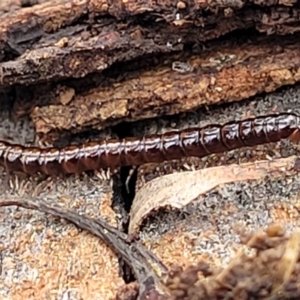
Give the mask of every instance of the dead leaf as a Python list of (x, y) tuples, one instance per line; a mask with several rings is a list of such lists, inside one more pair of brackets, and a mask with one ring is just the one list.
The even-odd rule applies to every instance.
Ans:
[(145, 184), (137, 193), (131, 209), (130, 216), (129, 234), (133, 233), (137, 230), (144, 218), (148, 216), (151, 212), (163, 207), (169, 206), (176, 209), (180, 209), (190, 203), (201, 195), (207, 193), (222, 184), (242, 181), (262, 179), (267, 176), (277, 177), (294, 175), (296, 171), (294, 167), (298, 159), (295, 155), (290, 157), (272, 160), (268, 160), (246, 163), (239, 165), (235, 164), (224, 166), (213, 167), (201, 170), (169, 174), (155, 179)]

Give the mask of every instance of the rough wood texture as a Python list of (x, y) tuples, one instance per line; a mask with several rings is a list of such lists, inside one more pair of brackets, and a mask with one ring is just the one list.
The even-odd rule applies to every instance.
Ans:
[(33, 7), (2, 15), (0, 22), (1, 33), (0, 37), (1, 47), (1, 82), (3, 86), (15, 83), (30, 83), (52, 79), (61, 79), (71, 77), (79, 78), (93, 72), (101, 71), (117, 61), (133, 59), (146, 54), (169, 52), (182, 49), (184, 44), (216, 38), (237, 29), (256, 28), (261, 32), (285, 34), (299, 31), (298, 18), (299, 7), (292, 1), (287, 1), (283, 7), (251, 5), (251, 1), (231, 1), (219, 2), (191, 1), (189, 5), (182, 1), (165, 1), (158, 3), (143, 1), (116, 1), (112, 2), (100, 0), (88, 1), (78, 1), (62, 0), (48, 2)]
[[(54, 1), (41, 1), (34, 6), (28, 1), (8, 1), (0, 16), (0, 87), (15, 103), (14, 117), (30, 113), (40, 136), (46, 133), (54, 134), (53, 138), (47, 137), (51, 143), (61, 131), (76, 132), (92, 127), (99, 129), (124, 121), (131, 121), (191, 110), (204, 104), (216, 103), (240, 100), (264, 91), (269, 92), (283, 85), (291, 84), (299, 80), (299, 17), (300, 7), (297, 1), (208, 1), (163, 1), (159, 3), (146, 1), (81, 1), (58, 0)], [(246, 38), (239, 38), (232, 33), (237, 30), (247, 30)], [(258, 32), (279, 37), (258, 36), (253, 32)], [(282, 37), (288, 33), (295, 33), (294, 37)]]
[[(129, 74), (129, 72), (121, 74), (127, 79), (120, 81), (104, 78), (97, 88), (92, 89), (85, 93), (76, 94), (74, 88), (66, 87), (64, 92), (60, 86), (44, 92), (53, 104), (33, 109), (31, 116), (35, 124), (38, 133), (45, 134), (57, 131), (67, 130), (75, 132), (89, 126), (99, 129), (108, 124), (114, 124), (122, 120), (131, 121), (192, 110), (204, 105), (241, 100), (262, 92), (270, 92), (286, 84), (293, 84), (300, 79), (300, 40), (298, 36), (291, 38), (273, 37), (253, 39), (249, 41), (243, 41), (235, 39), (222, 42), (222, 49), (219, 42), (208, 45), (210, 49), (198, 55), (186, 52), (182, 55), (175, 55), (165, 59), (162, 66)], [(178, 61), (186, 68), (191, 68), (186, 71), (179, 72), (173, 69), (171, 64)], [(37, 87), (31, 90), (36, 100), (41, 89)], [(16, 102), (16, 104), (24, 108), (24, 101)], [(20, 96), (24, 99), (24, 92)]]
[[(208, 265), (202, 262), (183, 271), (183, 268), (174, 268), (167, 282), (172, 295), (169, 300), (192, 299), (198, 300), (205, 299), (252, 299), (295, 299), (299, 298), (299, 292), (297, 286), (299, 279), (299, 266), (300, 234), (299, 230), (295, 230), (291, 235), (287, 235), (281, 226), (276, 225), (267, 228), (266, 233), (260, 230), (247, 236), (243, 232), (242, 236), (243, 242), (248, 248), (240, 252), (230, 263), (228, 268), (222, 270)], [(249, 257), (249, 251), (253, 252), (256, 254)], [(238, 281), (234, 280), (239, 277)], [(202, 280), (204, 276), (206, 280)]]
[[(109, 247), (96, 237), (66, 222), (59, 222), (59, 218), (55, 218), (33, 211), (20, 210), (13, 207), (0, 209), (0, 223), (1, 239), (0, 248), (1, 254), (0, 299), (55, 299), (63, 297), (71, 297), (72, 299), (89, 298), (93, 295), (98, 299), (113, 299), (118, 290), (124, 284), (118, 270), (118, 259)], [(66, 180), (51, 182), (47, 182), (38, 187), (33, 180), (25, 181), (12, 178), (9, 183), (2, 173), (1, 180), (1, 191), (2, 199), (7, 199), (11, 196), (25, 198), (29, 195), (41, 195), (48, 203), (60, 205), (66, 208), (70, 208), (80, 214), (84, 214), (94, 218), (104, 217), (111, 225), (116, 226), (115, 215), (111, 208), (111, 194), (109, 182), (104, 182), (98, 179), (91, 180), (87, 178), (82, 179), (70, 178)], [(94, 180), (99, 180), (96, 186)]]
[[(30, 115), (33, 120), (35, 128), (42, 141), (50, 144), (69, 135), (91, 129), (101, 129), (125, 121), (129, 122), (194, 110), (200, 106), (242, 100), (263, 92), (272, 92), (283, 86), (296, 83), (300, 78), (299, 27), (300, 4), (294, 0), (277, 1), (271, 0), (180, 1), (170, 0), (161, 1), (41, 0), (11, 0), (0, 3), (0, 105), (5, 102), (10, 104), (12, 116), (16, 119)], [(274, 221), (293, 229), (299, 227), (299, 174), (286, 179), (283, 174), (282, 178), (267, 178), (262, 181), (233, 183), (217, 188), (179, 211), (164, 210), (147, 217), (139, 228), (142, 242), (169, 267), (179, 262), (184, 266), (203, 260), (210, 264), (224, 268), (242, 247), (233, 226), (254, 231)], [(93, 297), (113, 299), (123, 282), (117, 271), (118, 263), (115, 255), (102, 243), (90, 235), (76, 231), (69, 223), (59, 227), (57, 220), (34, 211), (26, 213), (23, 209), (7, 208), (1, 210), (1, 233), (2, 277), (5, 281), (1, 289), (2, 297), (37, 299), (43, 293), (52, 297), (72, 297), (76, 299)], [(111, 187), (107, 181), (77, 179), (68, 185), (67, 180), (51, 181), (40, 193), (44, 200), (78, 209), (83, 214), (105, 216), (110, 223), (118, 217), (111, 210), (111, 195), (102, 195), (103, 185), (110, 191)], [(248, 106), (230, 103), (224, 111), (214, 107), (198, 115), (203, 123), (217, 123), (245, 117), (249, 114), (267, 113), (291, 109), (299, 112), (299, 89), (286, 90), (281, 93), (247, 102)], [(222, 164), (237, 163), (297, 154), (297, 149), (287, 144), (240, 151), (191, 162), (191, 169)], [(24, 194), (24, 187), (2, 178), (2, 196)], [(161, 174), (156, 165), (139, 169), (138, 184)], [(118, 299), (138, 293), (137, 286), (126, 286)], [(163, 171), (176, 169), (176, 164), (162, 165)], [(49, 263), (49, 248), (55, 257)], [(184, 125), (192, 123), (188, 117)], [(31, 193), (30, 184), (25, 189)], [(176, 162), (184, 169), (183, 162)], [(166, 129), (163, 124), (158, 130)], [(129, 239), (127, 246), (132, 250)], [(74, 251), (74, 244), (80, 244)]]

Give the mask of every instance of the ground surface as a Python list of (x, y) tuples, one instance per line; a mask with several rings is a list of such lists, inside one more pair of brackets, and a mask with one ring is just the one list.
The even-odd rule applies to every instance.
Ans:
[[(89, 298), (97, 295), (98, 299), (113, 299), (117, 289), (121, 287), (123, 282), (118, 273), (117, 260), (111, 251), (96, 238), (66, 222), (41, 213), (11, 207), (13, 208), (1, 208), (1, 239), (2, 275), (1, 298), (6, 299), (72, 299)], [(226, 184), (215, 189), (205, 195), (200, 195), (195, 201), (178, 211), (169, 212), (165, 209), (145, 220), (141, 229), (142, 241), (170, 267), (179, 262), (183, 267), (203, 260), (215, 266), (225, 267), (238, 250), (242, 248), (239, 237), (240, 231), (256, 230), (278, 221), (289, 233), (299, 226), (299, 175), (286, 178), (269, 178), (257, 181)], [(16, 182), (14, 177), (3, 176), (1, 185), (2, 195), (42, 195), (46, 201), (56, 202), (91, 216), (102, 216), (115, 225), (115, 216), (110, 207), (111, 203), (112, 191), (108, 180), (85, 176), (53, 181), (41, 185), (33, 192), (36, 183), (30, 180), (27, 187)], [(200, 121), (204, 123), (217, 121), (222, 123), (233, 118), (240, 119), (249, 112), (253, 114), (263, 114), (273, 110), (284, 111), (291, 109), (296, 113), (300, 87), (292, 87), (266, 96), (253, 99), (238, 108), (233, 104), (224, 110), (219, 108), (209, 111), (207, 118)], [(188, 160), (189, 166), (197, 169), (201, 166), (213, 166), (222, 164), (267, 159), (296, 154), (298, 146), (283, 142), (278, 144), (258, 147), (202, 159)], [(168, 163), (168, 170), (182, 168), (183, 163)], [(192, 114), (178, 119), (190, 118), (189, 126), (196, 121), (191, 119)], [(25, 138), (30, 138), (30, 128)], [(138, 190), (143, 185), (138, 182)], [(145, 171), (141, 176), (147, 178)], [(17, 128), (16, 136), (20, 137)], [(184, 183), (184, 172), (181, 177)]]

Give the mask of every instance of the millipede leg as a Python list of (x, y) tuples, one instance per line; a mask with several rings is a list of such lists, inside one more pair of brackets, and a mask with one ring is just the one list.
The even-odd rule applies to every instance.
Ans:
[(44, 175), (37, 177), (37, 183), (35, 188), (33, 192), (33, 195), (36, 196), (40, 195), (41, 193), (47, 191), (45, 190), (51, 189), (54, 187), (52, 186), (54, 181), (57, 177), (48, 176)]
[[(12, 171), (21, 171), (33, 175), (39, 172), (51, 175), (80, 173), (91, 170), (123, 167), (138, 166), (147, 163), (160, 163), (189, 156), (201, 158), (211, 154), (220, 153), (240, 148), (260, 145), (278, 141), (288, 138), (297, 144), (300, 140), (300, 116), (290, 113), (283, 113), (274, 115), (261, 116), (238, 121), (229, 122), (223, 125), (213, 124), (200, 128), (191, 128), (180, 131), (172, 131), (162, 134), (153, 134), (140, 138), (136, 137), (120, 139), (109, 139), (98, 142), (89, 142), (78, 146), (76, 145), (59, 148), (54, 147), (42, 149), (38, 147), (25, 147), (21, 145), (16, 145), (0, 141), (0, 165)], [(126, 180), (126, 189), (128, 190), (131, 177), (135, 170), (133, 169)]]
[(130, 180), (132, 177), (134, 173), (137, 169), (137, 166), (132, 167), (129, 171), (129, 173), (126, 179), (125, 184), (126, 190), (128, 194), (130, 194), (130, 190), (129, 185)]

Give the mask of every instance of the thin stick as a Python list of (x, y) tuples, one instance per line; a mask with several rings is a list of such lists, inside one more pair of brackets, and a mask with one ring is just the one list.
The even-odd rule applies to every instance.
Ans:
[[(95, 219), (82, 215), (80, 215), (73, 211), (56, 205), (50, 205), (37, 197), (33, 200), (28, 198), (19, 198), (15, 197), (11, 200), (8, 196), (4, 199), (0, 199), (0, 207), (9, 206), (17, 206), (28, 209), (37, 210), (58, 217), (65, 219), (81, 228), (86, 230), (102, 239), (115, 253), (123, 258), (132, 269), (139, 284), (139, 299), (146, 299), (147, 295), (158, 289), (162, 289), (163, 286), (161, 282), (160, 276), (157, 275), (158, 271), (164, 277), (167, 273), (167, 269), (157, 257), (137, 241), (129, 242), (127, 235), (119, 231), (99, 218), (100, 219)], [(154, 270), (154, 264), (155, 268), (156, 272)]]

